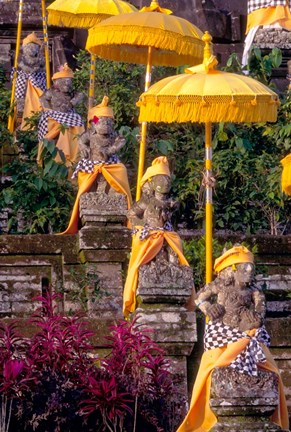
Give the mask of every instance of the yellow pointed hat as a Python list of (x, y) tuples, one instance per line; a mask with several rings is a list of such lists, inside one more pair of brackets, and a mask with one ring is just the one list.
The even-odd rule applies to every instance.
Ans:
[(73, 78), (74, 76), (74, 74), (72, 70), (68, 65), (66, 62), (64, 65), (60, 67), (59, 71), (57, 72), (52, 76), (52, 80), (58, 79), (61, 78)]
[(24, 37), (22, 44), (24, 45), (28, 45), (26, 44), (32, 43), (36, 44), (40, 46), (42, 45), (42, 41), (39, 39), (35, 33), (36, 32), (33, 32), (30, 34), (25, 38)]
[(221, 255), (220, 257), (215, 260), (214, 267), (215, 272), (218, 273), (220, 272), (227, 267), (228, 267), (234, 264), (245, 263), (254, 263), (254, 257), (252, 253), (246, 247), (242, 246), (234, 246), (234, 247), (230, 249)]
[(109, 100), (108, 96), (104, 96), (102, 102), (94, 107), (91, 108), (88, 113), (88, 121), (90, 121), (95, 117), (99, 118), (100, 117), (109, 117), (114, 118), (113, 108), (112, 110), (112, 108), (108, 106)]
[(152, 165), (147, 169), (141, 180), (141, 186), (143, 186), (146, 181), (147, 181), (154, 176), (159, 175), (166, 175), (170, 177), (171, 175), (167, 158), (163, 156), (161, 156), (156, 158), (152, 161)]

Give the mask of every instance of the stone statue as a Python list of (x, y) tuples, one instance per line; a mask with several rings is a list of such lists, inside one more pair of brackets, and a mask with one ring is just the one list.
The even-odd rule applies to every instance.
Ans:
[(241, 246), (237, 246), (237, 251), (245, 250), (245, 255), (242, 259), (250, 259), (246, 262), (237, 262), (225, 267), (225, 263), (228, 258), (232, 259), (230, 255), (220, 261), (216, 261), (215, 269), (218, 274), (215, 280), (201, 289), (195, 302), (205, 315), (209, 317), (212, 322), (220, 322), (243, 331), (261, 327), (264, 323), (265, 309), (265, 298), (261, 289), (254, 284), (254, 265), (252, 261), (251, 253)]
[(125, 145), (125, 138), (117, 134), (114, 128), (114, 119), (113, 110), (108, 105), (109, 100), (107, 96), (104, 96), (102, 103), (90, 109), (88, 114), (89, 126), (88, 130), (80, 137), (79, 144), (81, 156), (82, 158), (92, 160), (92, 161), (107, 162)]
[[(149, 169), (142, 180), (142, 195), (139, 201), (134, 204), (128, 212), (128, 217), (132, 224), (136, 226), (137, 225), (146, 226), (150, 229), (161, 229), (171, 227), (171, 216), (178, 207), (178, 202), (172, 199), (169, 195), (171, 187), (171, 180), (170, 173), (164, 166), (161, 173), (154, 173), (154, 170)], [(151, 168), (158, 166), (156, 163)], [(164, 165), (160, 164), (158, 165), (162, 166)]]
[(279, 371), (268, 349), (270, 345), (270, 338), (264, 325), (266, 306), (263, 292), (254, 282), (254, 256), (245, 246), (236, 245), (232, 248), (225, 251), (215, 262), (214, 268), (218, 277), (199, 291), (195, 303), (209, 319), (206, 325), (204, 336), (204, 349), (194, 387), (189, 412), (176, 432), (188, 432), (209, 431), (214, 432), (231, 431), (277, 431), (288, 426), (288, 414)]
[[(129, 220), (133, 226), (133, 232), (132, 251), (124, 290), (123, 301), (123, 307), (124, 315), (134, 312), (136, 305), (136, 291), (138, 284), (139, 271), (143, 271), (144, 277), (139, 278), (142, 285), (145, 278), (153, 280), (157, 283), (162, 284), (169, 280), (173, 280), (183, 273), (183, 267), (190, 267), (183, 253), (182, 241), (178, 234), (173, 229), (171, 222), (171, 217), (178, 205), (169, 195), (171, 184), (171, 176), (168, 162), (166, 157), (156, 157), (141, 179), (142, 195), (139, 201), (133, 205), (127, 213)], [(193, 290), (193, 278), (190, 289)]]
[(45, 65), (42, 49), (42, 43), (35, 33), (33, 32), (23, 39), (22, 48), (22, 53), (19, 62), (17, 71), (16, 92), (17, 109), (18, 117), (22, 117), (21, 129), (25, 129), (25, 118), (29, 118), (33, 113), (41, 110), (41, 105), (39, 101), (39, 98), (46, 89), (46, 74), (44, 68), (44, 63)]
[[(40, 100), (43, 110), (39, 123), (39, 132), (38, 137), (40, 142), (37, 159), (40, 164), (41, 161), (43, 148), (42, 139), (54, 140), (58, 149), (63, 152), (66, 160), (66, 165), (69, 167), (79, 159), (78, 137), (84, 132), (83, 121), (81, 117), (75, 110), (75, 106), (82, 102), (84, 94), (73, 92), (73, 80), (74, 74), (66, 63), (59, 71), (52, 76), (53, 86), (40, 96)], [(56, 161), (61, 163), (61, 158), (57, 156)]]
[(108, 96), (104, 96), (102, 103), (90, 109), (88, 115), (88, 119), (89, 125), (87, 131), (82, 134), (79, 139), (79, 146), (81, 158), (78, 163), (74, 171), (72, 178), (78, 177), (78, 185), (79, 187), (72, 214), (68, 227), (63, 234), (68, 234), (77, 233), (81, 221), (84, 226), (95, 225), (114, 224), (122, 226), (126, 221), (126, 213), (132, 202), (126, 167), (120, 161), (116, 153), (125, 145), (125, 139), (116, 132), (114, 128), (114, 118), (113, 109), (107, 105), (109, 101)]
[(73, 90), (73, 73), (70, 69), (66, 63), (62, 68), (61, 68), (59, 72), (55, 73), (52, 78), (53, 82), (52, 88), (47, 90), (40, 98), (41, 103), (43, 108), (60, 112), (65, 113), (69, 112), (77, 105), (83, 101), (84, 95), (81, 93), (75, 93)]

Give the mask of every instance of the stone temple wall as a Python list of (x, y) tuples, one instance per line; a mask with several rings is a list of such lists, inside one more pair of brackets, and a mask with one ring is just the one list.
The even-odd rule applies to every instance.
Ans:
[[(24, 332), (29, 333), (33, 330), (26, 324), (26, 317), (38, 305), (31, 301), (34, 296), (42, 293), (48, 285), (64, 293), (64, 300), (60, 308), (66, 312), (78, 310), (84, 310), (93, 327), (99, 333), (95, 341), (96, 349), (103, 350), (106, 344), (103, 338), (108, 332), (108, 326), (118, 319), (122, 319), (122, 293), (131, 241), (130, 230), (121, 226), (113, 226), (105, 230), (101, 227), (85, 227), (76, 235), (61, 236), (57, 235), (0, 235), (0, 318), (9, 321), (16, 318), (22, 318)], [(281, 371), (291, 415), (291, 315), (291, 236), (274, 237), (270, 236), (258, 237), (230, 237), (222, 236), (220, 242), (230, 241), (234, 242), (244, 241), (250, 246), (257, 244), (258, 250), (256, 257), (257, 283), (263, 286), (267, 299), (267, 328), (271, 337), (271, 351)], [(172, 303), (165, 313), (167, 324), (159, 326), (159, 331), (155, 338), (167, 351), (178, 369), (178, 374), (182, 381), (188, 382), (188, 389), (190, 394), (202, 353), (204, 319), (198, 314), (191, 328), (184, 311)], [(153, 310), (147, 305), (148, 326), (155, 322)], [(185, 320), (185, 328), (176, 333), (177, 317)], [(180, 234), (186, 238), (193, 237), (196, 233)]]

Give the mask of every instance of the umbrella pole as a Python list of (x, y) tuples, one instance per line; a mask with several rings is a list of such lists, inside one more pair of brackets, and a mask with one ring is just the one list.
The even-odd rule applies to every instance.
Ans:
[(49, 50), (48, 36), (47, 27), (47, 20), (46, 9), (45, 0), (41, 0), (42, 10), (43, 33), (44, 41), (45, 58), (46, 76), (46, 81), (47, 89), (49, 89), (51, 84), (50, 81), (50, 69)]
[[(136, 201), (140, 200), (141, 194), (141, 187), (140, 185), (144, 170), (145, 154), (146, 146), (147, 124), (147, 122), (142, 122), (141, 131), (141, 138), (139, 156), (138, 173), (137, 180)], [(147, 91), (151, 83), (152, 58), (152, 47), (148, 47), (148, 56), (146, 69), (145, 86), (145, 91)]]
[(206, 180), (205, 178), (206, 190), (206, 205), (205, 212), (206, 216), (205, 231), (206, 257), (206, 283), (210, 283), (212, 280), (212, 222), (213, 205), (212, 194), (212, 147), (211, 138), (212, 126), (210, 122), (205, 123), (205, 172)]
[(14, 105), (15, 100), (15, 96), (17, 76), (18, 60), (20, 49), (20, 44), (22, 28), (22, 20), (23, 4), (23, 0), (19, 0), (18, 20), (16, 44), (16, 46), (14, 63), (14, 67), (13, 76), (11, 93), (10, 108), (10, 113), (8, 119), (8, 130), (12, 133), (13, 133), (16, 114), (16, 109)]
[(88, 107), (88, 111), (93, 107), (94, 103), (94, 95), (95, 77), (95, 72), (96, 60), (96, 56), (95, 54), (91, 54), (90, 69), (89, 89)]

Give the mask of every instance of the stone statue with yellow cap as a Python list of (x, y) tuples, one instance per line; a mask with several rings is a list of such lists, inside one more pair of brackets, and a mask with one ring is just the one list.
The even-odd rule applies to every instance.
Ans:
[(118, 135), (114, 128), (114, 118), (113, 109), (108, 105), (109, 101), (108, 97), (104, 95), (102, 102), (89, 110), (88, 115), (89, 126), (87, 131), (80, 137), (79, 144), (81, 157), (92, 161), (107, 162), (114, 155), (125, 145), (125, 140), (123, 136)]
[[(40, 119), (38, 129), (39, 146), (37, 160), (41, 164), (43, 148), (43, 139), (55, 141), (57, 149), (63, 153), (68, 167), (79, 160), (79, 154), (78, 137), (84, 132), (83, 121), (81, 117), (75, 110), (75, 106), (79, 104), (83, 100), (84, 94), (73, 92), (73, 81), (74, 73), (66, 62), (52, 77), (53, 84), (52, 88), (48, 89), (40, 98), (41, 105), (43, 110)], [(58, 155), (55, 160), (60, 163), (62, 158)]]
[(212, 322), (218, 321), (231, 327), (244, 331), (263, 326), (265, 311), (265, 298), (261, 289), (254, 284), (254, 258), (252, 253), (245, 247), (240, 245), (232, 248), (224, 252), (215, 262), (214, 269), (217, 274), (217, 278), (212, 282), (204, 287), (199, 293), (195, 303), (201, 309), (203, 313), (209, 317)]
[(128, 212), (128, 217), (134, 227), (140, 225), (149, 230), (161, 229), (172, 230), (171, 219), (173, 213), (178, 207), (178, 202), (172, 199), (169, 195), (171, 187), (171, 176), (168, 162), (166, 157), (158, 157), (153, 161), (151, 166), (146, 171), (141, 180), (142, 195), (139, 201), (134, 204)]
[(189, 411), (176, 432), (232, 432), (237, 431), (248, 432), (288, 430), (288, 414), (280, 372), (268, 348), (270, 344), (270, 337), (264, 324), (266, 306), (263, 292), (254, 282), (254, 258), (252, 253), (243, 245), (236, 245), (216, 259), (214, 267), (218, 277), (199, 291), (195, 303), (209, 319), (205, 326), (204, 339), (204, 351), (195, 381)]
[[(44, 69), (44, 57), (42, 51), (42, 42), (33, 31), (32, 33), (23, 39), (22, 46), (22, 51), (17, 71), (16, 90), (17, 112), (19, 118), (22, 117), (21, 129), (26, 129), (25, 119), (31, 117), (32, 114), (41, 110), (41, 106), (39, 98), (46, 89), (46, 73)], [(12, 72), (12, 77), (13, 75), (14, 69)]]

